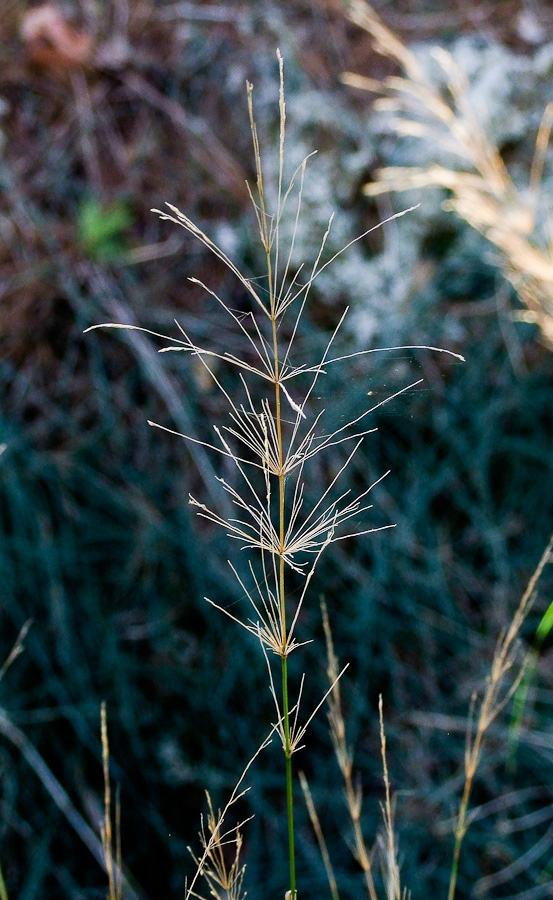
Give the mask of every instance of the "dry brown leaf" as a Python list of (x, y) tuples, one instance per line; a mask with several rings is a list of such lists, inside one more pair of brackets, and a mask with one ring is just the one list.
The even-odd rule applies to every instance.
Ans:
[(93, 41), (90, 36), (69, 24), (62, 12), (55, 4), (47, 3), (27, 10), (23, 18), (20, 31), (29, 62), (47, 68), (64, 70), (85, 66), (92, 59)]

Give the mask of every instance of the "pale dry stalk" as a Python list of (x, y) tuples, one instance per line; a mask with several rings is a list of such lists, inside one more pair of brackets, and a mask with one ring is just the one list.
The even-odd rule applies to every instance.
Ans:
[(333, 868), (319, 818), (312, 796), (307, 779), (304, 772), (300, 771), (298, 775), (304, 798), (310, 819), (317, 841), (325, 869), (332, 898), (332, 900), (340, 900), (337, 884)]
[[(101, 736), (104, 786), (104, 820), (101, 829), (102, 846), (104, 854), (105, 868), (108, 879), (108, 891), (107, 900), (122, 900), (122, 866), (120, 806), (119, 797), (117, 795), (115, 810), (115, 830), (112, 823), (112, 806), (111, 787), (109, 769), (109, 745), (107, 723), (106, 703), (102, 701), (101, 708)], [(114, 829), (115, 831), (115, 853), (114, 850)]]
[(385, 864), (385, 881), (388, 900), (402, 900), (402, 894), (399, 868), (398, 864), (394, 831), (394, 818), (392, 806), (391, 792), (387, 760), (386, 743), (386, 738), (384, 725), (383, 704), (382, 695), (379, 695), (379, 717), (381, 754), (383, 769), (383, 777), (385, 789), (385, 800), (381, 807), (384, 821), (386, 842), (384, 854)]
[[(354, 784), (353, 763), (353, 754), (347, 742), (345, 722), (342, 707), (340, 685), (336, 682), (336, 686), (328, 698), (329, 711), (328, 716), (331, 738), (335, 755), (344, 782), (346, 803), (353, 831), (353, 854), (363, 872), (369, 900), (378, 900), (372, 872), (372, 853), (368, 850), (362, 830), (361, 821), (363, 797), (360, 784)], [(322, 603), (323, 626), (325, 633), (327, 653), (327, 674), (330, 684), (335, 683), (338, 673), (338, 661), (334, 651), (333, 641), (326, 604)]]

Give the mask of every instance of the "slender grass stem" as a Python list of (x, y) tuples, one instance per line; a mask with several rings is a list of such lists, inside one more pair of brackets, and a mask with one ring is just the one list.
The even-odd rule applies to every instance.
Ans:
[(291, 900), (296, 900), (297, 895), (296, 888), (295, 861), (294, 822), (293, 813), (293, 797), (292, 754), (290, 744), (289, 708), (288, 695), (287, 666), (287, 656), (282, 656), (282, 679), (283, 701), (284, 725), (286, 744), (285, 752), (286, 770), (286, 790), (287, 810), (289, 853), (290, 881), (290, 890)]
[(282, 685), (284, 744), (286, 779), (286, 795), (289, 855), (290, 885), (290, 900), (296, 900), (295, 851), (293, 809), (293, 796), (292, 753), (290, 730), (287, 657), (287, 633), (284, 552), (285, 542), (285, 494), (284, 457), (281, 406), (281, 390), (279, 381), (280, 367), (277, 331), (276, 299), (274, 288), (270, 248), (267, 241), (267, 262), (274, 360), (275, 396), (275, 409), (277, 436), (279, 471), (278, 475), (279, 493), (279, 539), (280, 549), (279, 572), (279, 593), (282, 646)]
[(276, 412), (279, 461), (279, 532), (280, 548), (279, 585), (282, 638), (282, 680), (283, 720), (285, 743), (286, 791), (289, 853), (290, 887), (291, 900), (296, 900), (294, 823), (293, 818), (293, 783), (291, 758), (292, 754), (290, 734), (287, 657), (287, 633), (284, 559), (283, 555), (285, 539), (285, 481), (283, 471), (283, 451), (281, 409), (280, 386), (278, 382), (279, 364), (278, 355), (278, 345), (276, 331), (276, 322), (273, 318), (273, 334), (275, 361), (275, 376)]
[(467, 828), (467, 820), (468, 806), (472, 785), (472, 780), (466, 779), (458, 816), (458, 820), (456, 828), (454, 850), (448, 892), (448, 900), (454, 900), (456, 889), (461, 848)]

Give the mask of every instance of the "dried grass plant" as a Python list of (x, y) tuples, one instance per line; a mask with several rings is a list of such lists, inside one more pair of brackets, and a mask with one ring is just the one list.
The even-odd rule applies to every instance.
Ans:
[[(206, 821), (201, 823), (200, 842), (203, 852), (200, 858), (190, 851), (196, 865), (196, 871), (190, 882), (186, 884), (185, 895), (186, 900), (192, 897), (204, 900), (196, 887), (200, 877), (206, 881), (210, 896), (220, 900), (244, 900), (246, 895), (243, 889), (245, 867), (241, 862), (242, 840), (241, 828), (247, 823), (247, 819), (229, 828), (225, 825), (229, 812), (250, 789), (243, 785), (247, 774), (257, 757), (270, 745), (274, 731), (274, 727), (248, 762), (236, 784), (231, 795), (224, 808), (215, 815), (210, 795), (207, 792), (208, 813)], [(234, 848), (232, 862), (228, 865), (226, 849), (229, 845)]]
[[(213, 424), (214, 444), (174, 431), (231, 462), (236, 478), (218, 478), (235, 511), (229, 515), (191, 496), (190, 501), (201, 517), (220, 527), (249, 555), (246, 567), (228, 561), (251, 612), (243, 617), (206, 599), (259, 640), (265, 658), (276, 717), (273, 731), (279, 738), (284, 757), (288, 842), (289, 884), (287, 895), (293, 900), (297, 897), (295, 855), (292, 756), (302, 748), (305, 734), (313, 718), (337, 684), (342, 673), (337, 671), (325, 695), (305, 719), (299, 714), (304, 682), (303, 676), (292, 701), (287, 658), (304, 643), (295, 634), (309, 585), (323, 551), (334, 542), (382, 529), (362, 524), (363, 514), (370, 510), (369, 493), (382, 478), (353, 495), (349, 487), (340, 488), (344, 474), (366, 436), (376, 429), (367, 426), (367, 417), (377, 408), (420, 382), (411, 383), (334, 430), (326, 431), (323, 424), (324, 409), (315, 412), (311, 402), (315, 388), (330, 366), (347, 359), (376, 351), (371, 349), (335, 357), (331, 351), (347, 312), (343, 313), (318, 361), (295, 362), (295, 343), (313, 284), (338, 254), (323, 262), (332, 216), (316, 257), (306, 273), (303, 265), (292, 272), (294, 242), (302, 207), (303, 186), (308, 157), (304, 159), (288, 181), (285, 172), (285, 107), (282, 58), (279, 52), (280, 87), (279, 96), (278, 180), (275, 207), (270, 208), (264, 181), (260, 143), (253, 110), (252, 85), (246, 86), (256, 171), (255, 188), (249, 188), (265, 263), (263, 278), (249, 278), (204, 231), (173, 205), (157, 212), (162, 219), (184, 228), (226, 265), (238, 281), (251, 308), (238, 313), (209, 286), (193, 278), (232, 321), (243, 340), (244, 352), (240, 357), (216, 346), (202, 346), (178, 323), (179, 339), (120, 322), (96, 326), (140, 330), (169, 342), (160, 352), (185, 352), (194, 357), (226, 401), (230, 422)], [(205, 851), (197, 862), (197, 874), (187, 889), (186, 897), (197, 896), (197, 877), (205, 876), (211, 896), (241, 896), (242, 882), (239, 829), (224, 830), (224, 819), (238, 797), (234, 795), (222, 814), (216, 817), (211, 806), (201, 839)], [(306, 510), (305, 483), (311, 461), (324, 450), (346, 447), (340, 465), (311, 507)], [(281, 223), (289, 205), (295, 206), (292, 216), (295, 226), (289, 246), (281, 245)], [(236, 374), (242, 397), (232, 396), (227, 386), (228, 368)], [(236, 843), (236, 857), (229, 870), (222, 847), (230, 840)], [(298, 593), (287, 590), (289, 572), (304, 582)], [(353, 531), (343, 527), (355, 520)], [(273, 671), (276, 656), (279, 676)]]
[[(458, 869), (462, 844), (467, 830), (470, 824), (469, 803), (476, 773), (481, 759), (483, 740), (490, 727), (515, 693), (524, 675), (528, 653), (520, 662), (518, 650), (517, 640), (535, 597), (537, 585), (545, 567), (552, 560), (553, 540), (552, 535), (530, 579), (508, 628), (499, 637), (488, 676), (480, 700), (474, 693), (470, 711), (464, 760), (464, 786), (455, 826), (455, 838), (452, 868), (448, 892), (448, 900), (453, 900), (456, 890)], [(508, 684), (508, 675), (515, 668), (515, 673)]]
[[(108, 885), (107, 900), (138, 900), (138, 896), (123, 871), (121, 847), (121, 823), (119, 791), (116, 795), (115, 815), (112, 814), (112, 799), (109, 766), (110, 757), (107, 724), (106, 704), (101, 705), (101, 729), (102, 763), (104, 787), (104, 808), (103, 821), (100, 825), (100, 840), (73, 804), (69, 797), (34, 746), (22, 731), (14, 725), (6, 712), (0, 706), (0, 734), (10, 742), (22, 755), (58, 808), (107, 875)], [(0, 683), (12, 665), (25, 650), (25, 640), (32, 623), (30, 619), (24, 623), (8, 656), (0, 668)], [(8, 892), (0, 863), (0, 900), (8, 900)]]
[[(488, 675), (480, 692), (474, 692), (469, 711), (465, 745), (463, 790), (453, 825), (454, 842), (447, 900), (455, 900), (462, 844), (473, 819), (469, 806), (476, 776), (481, 761), (487, 732), (518, 689), (525, 672), (529, 655), (520, 651), (519, 636), (536, 597), (538, 583), (547, 564), (553, 562), (553, 539), (552, 535), (531, 577), (508, 626), (498, 638)], [(380, 850), (382, 877), (387, 900), (400, 900), (409, 896), (408, 889), (401, 884), (394, 827), (394, 808), (387, 762), (382, 696), (379, 700), (380, 739), (385, 796), (382, 806), (383, 834), (376, 837), (373, 848), (369, 847), (362, 828), (363, 795), (360, 783), (356, 781), (353, 762), (353, 752), (347, 741), (347, 728), (342, 706), (340, 687), (337, 681), (339, 662), (335, 653), (327, 609), (323, 602), (322, 610), (327, 652), (327, 674), (330, 684), (335, 686), (328, 698), (328, 717), (334, 753), (343, 779), (345, 800), (352, 831), (351, 847), (353, 855), (363, 872), (367, 897), (371, 900), (378, 900), (373, 870), (375, 848)], [(320, 821), (304, 775), (302, 785), (311, 821), (323, 859), (333, 900), (339, 900), (339, 894)]]
[(342, 80), (351, 86), (380, 95), (374, 107), (391, 114), (390, 128), (397, 135), (414, 137), (458, 160), (458, 165), (449, 166), (434, 164), (424, 167), (396, 166), (377, 170), (374, 181), (364, 186), (366, 196), (433, 186), (446, 189), (451, 193), (444, 207), (455, 212), (472, 227), (481, 233), (498, 249), (502, 272), (514, 287), (526, 309), (516, 313), (517, 318), (537, 324), (545, 343), (553, 349), (553, 246), (549, 229), (544, 240), (537, 225), (541, 185), (546, 152), (553, 122), (553, 102), (547, 105), (537, 134), (528, 187), (520, 190), (511, 178), (497, 147), (480, 122), (469, 99), (469, 85), (466, 75), (450, 53), (440, 47), (433, 47), (432, 54), (445, 79), (446, 93), (426, 75), (416, 57), (381, 20), (371, 6), (363, 0), (353, 0), (349, 7), (349, 18), (372, 36), (375, 51), (401, 66), (404, 75), (375, 80), (347, 71)]

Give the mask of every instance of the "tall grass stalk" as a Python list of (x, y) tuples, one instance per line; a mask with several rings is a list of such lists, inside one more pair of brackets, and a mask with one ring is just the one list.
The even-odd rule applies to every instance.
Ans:
[[(347, 742), (346, 727), (339, 684), (328, 699), (328, 718), (334, 753), (344, 782), (346, 803), (353, 832), (353, 854), (363, 872), (368, 897), (372, 900), (377, 900), (377, 894), (374, 882), (372, 867), (372, 855), (367, 846), (363, 833), (361, 821), (363, 798), (359, 783), (355, 785), (353, 766), (353, 753)], [(338, 671), (338, 660), (335, 653), (326, 603), (322, 603), (322, 614), (326, 643), (327, 665), (327, 676), (331, 684), (335, 681)]]
[[(340, 687), (338, 683), (328, 700), (328, 718), (333, 749), (344, 782), (346, 805), (353, 831), (352, 854), (363, 871), (368, 900), (378, 900), (373, 874), (373, 851), (369, 850), (363, 832), (361, 819), (363, 798), (360, 782), (355, 783), (353, 765), (353, 753), (347, 742), (346, 725), (342, 707)], [(379, 699), (379, 718), (380, 746), (385, 794), (381, 809), (384, 827), (384, 837), (378, 836), (377, 841), (380, 850), (382, 874), (388, 900), (401, 900), (409, 895), (402, 889), (396, 848), (393, 805), (388, 768), (382, 695)], [(326, 642), (327, 676), (332, 684), (338, 670), (338, 660), (335, 652), (327, 608), (323, 600), (321, 607)], [(317, 814), (314, 808), (309, 814), (316, 831)], [(330, 861), (324, 860), (326, 870), (332, 872)], [(333, 898), (335, 900), (332, 880), (329, 875), (329, 884)], [(319, 845), (324, 844), (324, 838), (317, 836)]]
[[(266, 659), (270, 688), (276, 711), (276, 726), (284, 757), (285, 799), (288, 839), (288, 900), (297, 896), (294, 826), (294, 788), (292, 758), (301, 747), (308, 725), (343, 673), (337, 673), (327, 693), (303, 723), (299, 720), (304, 678), (292, 698), (287, 657), (302, 645), (296, 638), (296, 628), (307, 591), (321, 554), (332, 542), (382, 529), (356, 526), (352, 532), (342, 527), (371, 508), (366, 498), (379, 479), (352, 498), (350, 489), (339, 489), (340, 480), (364, 439), (375, 428), (365, 427), (368, 415), (392, 397), (364, 409), (355, 419), (329, 432), (322, 430), (323, 409), (315, 414), (310, 401), (319, 379), (337, 362), (377, 351), (369, 350), (334, 357), (331, 350), (348, 310), (344, 312), (317, 362), (296, 364), (293, 360), (300, 324), (314, 280), (339, 256), (322, 261), (332, 221), (331, 216), (316, 258), (305, 276), (303, 264), (293, 271), (294, 246), (301, 210), (307, 156), (285, 181), (285, 129), (286, 117), (282, 58), (279, 52), (279, 110), (278, 169), (275, 204), (270, 208), (263, 172), (260, 145), (253, 108), (253, 87), (246, 85), (256, 173), (255, 187), (248, 186), (266, 266), (263, 279), (247, 277), (221, 248), (187, 216), (169, 203), (167, 211), (154, 210), (163, 219), (185, 228), (236, 275), (251, 309), (238, 313), (210, 287), (193, 278), (232, 320), (244, 340), (244, 352), (241, 356), (198, 344), (178, 322), (178, 340), (134, 325), (107, 323), (107, 327), (138, 329), (171, 342), (160, 351), (186, 351), (197, 359), (226, 401), (230, 421), (225, 425), (214, 424), (215, 444), (153, 423), (148, 423), (201, 444), (233, 463), (238, 485), (222, 477), (218, 479), (238, 512), (237, 517), (212, 508), (191, 496), (190, 501), (201, 517), (222, 528), (250, 554), (245, 572), (232, 561), (228, 562), (252, 611), (250, 616), (242, 617), (206, 598), (212, 604), (258, 639)], [(351, 444), (334, 475), (309, 510), (305, 509), (304, 476), (311, 460), (321, 452)], [(281, 227), (287, 206), (294, 202), (292, 239), (285, 246)], [(229, 368), (237, 375), (242, 399), (237, 399), (225, 384)], [(287, 577), (291, 571), (304, 582), (298, 594), (289, 594)], [(281, 689), (276, 689), (271, 658), (279, 658)], [(395, 397), (420, 383), (416, 381), (396, 392)], [(267, 388), (259, 399), (259, 386)], [(218, 374), (223, 363), (226, 373)]]

